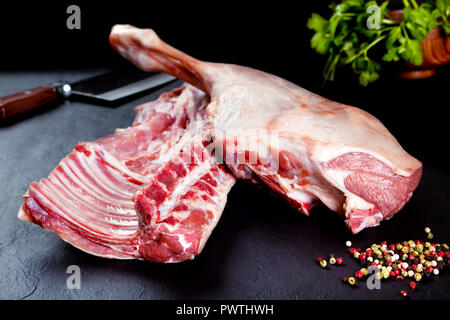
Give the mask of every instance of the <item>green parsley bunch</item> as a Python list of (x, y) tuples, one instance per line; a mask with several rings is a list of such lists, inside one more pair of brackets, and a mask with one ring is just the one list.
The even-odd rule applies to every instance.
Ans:
[[(385, 1), (378, 5), (377, 1), (357, 0), (342, 0), (339, 4), (333, 3), (329, 6), (333, 13), (328, 21), (314, 12), (307, 22), (307, 27), (315, 31), (311, 41), (311, 47), (321, 54), (328, 56), (323, 74), (326, 81), (335, 79), (336, 67), (348, 65), (352, 68), (353, 72), (359, 75), (359, 83), (364, 86), (378, 79), (382, 60), (387, 62), (403, 60), (415, 65), (421, 65), (423, 60), (420, 42), (426, 37), (431, 30), (437, 27), (442, 27), (446, 34), (450, 34), (450, 0), (438, 0), (434, 1), (428, 0), (418, 6), (416, 0), (403, 0), (404, 5), (403, 12), (403, 20), (399, 22), (392, 19), (388, 8), (389, 0)], [(378, 16), (379, 25), (373, 25), (374, 14)], [(376, 55), (371, 49), (375, 46), (379, 48)]]

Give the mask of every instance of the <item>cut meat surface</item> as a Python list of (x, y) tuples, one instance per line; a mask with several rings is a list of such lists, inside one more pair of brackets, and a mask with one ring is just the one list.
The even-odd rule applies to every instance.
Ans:
[(365, 228), (378, 225), (381, 220), (390, 218), (408, 202), (421, 177), (422, 164), (405, 151), (379, 120), (360, 109), (328, 100), (278, 77), (253, 69), (235, 65), (203, 62), (189, 56), (161, 41), (153, 30), (136, 28), (128, 25), (116, 25), (110, 35), (110, 43), (119, 53), (143, 70), (164, 72), (175, 76), (199, 88), (210, 96), (210, 102), (206, 109), (211, 125), (215, 147), (220, 151), (226, 164), (236, 177), (264, 183), (288, 199), (291, 204), (307, 215), (312, 206), (320, 202), (341, 215), (354, 234)]
[[(235, 179), (226, 172), (222, 166), (215, 165), (215, 159), (209, 153), (202, 144), (188, 146), (187, 150), (182, 150), (178, 156), (169, 162), (152, 180), (147, 186), (136, 193), (135, 198), (136, 209), (139, 214), (142, 238), (141, 253), (146, 259), (153, 261), (164, 261), (175, 262), (193, 258), (197, 252), (201, 251), (213, 228), (217, 223), (225, 204), (222, 194), (227, 194)], [(194, 161), (186, 161), (184, 155), (185, 151), (192, 155)]]
[[(204, 93), (191, 86), (187, 85), (168, 93), (164, 94), (156, 101), (136, 107), (136, 118), (132, 127), (119, 130), (114, 134), (94, 142), (84, 142), (77, 144), (72, 153), (62, 160), (46, 179), (31, 184), (19, 213), (19, 218), (36, 223), (55, 232), (64, 240), (89, 253), (108, 258), (131, 259), (135, 258), (161, 262), (176, 262), (192, 258), (199, 254), (221, 215), (226, 201), (227, 194), (235, 180), (203, 146), (203, 136), (198, 137), (197, 142), (191, 133), (193, 125), (200, 121), (203, 125), (204, 107), (209, 100)], [(193, 159), (182, 157), (185, 150), (197, 150), (201, 154)], [(160, 194), (155, 190), (158, 186), (165, 196), (163, 200), (154, 202)], [(207, 181), (208, 185), (207, 195), (202, 187)]]

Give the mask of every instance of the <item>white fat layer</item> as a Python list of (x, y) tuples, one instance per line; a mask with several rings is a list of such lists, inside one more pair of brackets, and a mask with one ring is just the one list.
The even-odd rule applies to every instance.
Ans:
[(355, 152), (367, 154), (372, 156), (376, 159), (382, 162), (388, 166), (392, 169), (394, 173), (407, 177), (411, 176), (411, 172), (406, 171), (402, 168), (396, 166), (387, 158), (383, 157), (379, 154), (366, 149), (356, 148), (344, 145), (344, 146), (339, 145), (335, 146), (327, 145), (327, 148), (318, 146), (319, 147), (314, 148), (313, 159), (318, 163), (326, 163), (331, 160), (338, 157), (343, 154)]
[(287, 197), (291, 199), (293, 199), (301, 203), (311, 203), (317, 198), (311, 194), (307, 192), (292, 188), (287, 194)]
[(183, 248), (183, 252), (187, 250), (188, 248), (192, 246), (192, 243), (186, 241), (184, 235), (182, 234), (178, 234), (178, 238), (179, 242)]
[(326, 178), (328, 182), (346, 194), (350, 194), (350, 192), (346, 189), (344, 181), (347, 176), (353, 172), (347, 170), (333, 169), (328, 169), (328, 168), (324, 170), (323, 169), (322, 173)]

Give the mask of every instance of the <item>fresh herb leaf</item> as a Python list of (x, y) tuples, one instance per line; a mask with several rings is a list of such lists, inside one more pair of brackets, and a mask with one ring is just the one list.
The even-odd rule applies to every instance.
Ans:
[(307, 23), (307, 27), (316, 31), (314, 35), (311, 40), (311, 47), (315, 49), (318, 53), (323, 54), (327, 52), (329, 48), (329, 44), (332, 39), (328, 34), (329, 22), (323, 18), (319, 15), (314, 13), (308, 21)]
[[(403, 60), (415, 65), (422, 65), (423, 57), (421, 49), (421, 42), (433, 28), (440, 27), (448, 34), (450, 34), (450, 0), (427, 0), (420, 5), (414, 0), (403, 0), (404, 8), (404, 19), (399, 22), (392, 19), (388, 11), (389, 0), (384, 1), (378, 7), (380, 24), (379, 28), (369, 28), (367, 24), (369, 17), (373, 18), (374, 10), (369, 10), (370, 6), (377, 6), (377, 1), (357, 0), (342, 0), (338, 3), (333, 3), (329, 6), (333, 13), (328, 20), (313, 12), (307, 24), (308, 28), (315, 31), (311, 41), (311, 47), (319, 53), (328, 56), (323, 73), (325, 80), (334, 80), (337, 67), (348, 66), (359, 76), (359, 83), (365, 86), (379, 78), (380, 61), (390, 62)], [(379, 50), (375, 52), (371, 49), (378, 46)]]

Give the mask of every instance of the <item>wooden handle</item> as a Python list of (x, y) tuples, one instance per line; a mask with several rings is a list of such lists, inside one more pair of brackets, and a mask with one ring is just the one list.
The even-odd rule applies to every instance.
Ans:
[(5, 119), (15, 114), (24, 113), (38, 108), (56, 99), (57, 97), (57, 92), (55, 88), (51, 86), (42, 86), (33, 89), (27, 90), (3, 97), (0, 98), (0, 119), (4, 120)]

